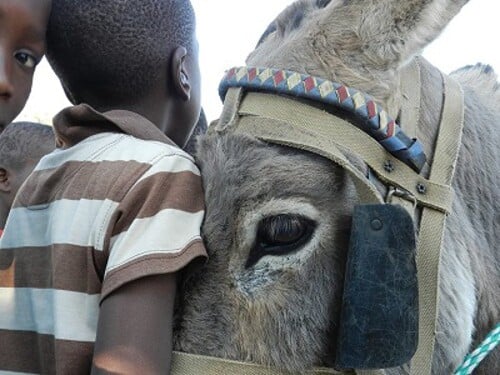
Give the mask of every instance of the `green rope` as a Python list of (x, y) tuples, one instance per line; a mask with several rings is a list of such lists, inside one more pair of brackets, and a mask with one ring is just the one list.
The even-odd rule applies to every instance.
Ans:
[(487, 335), (485, 339), (477, 349), (465, 357), (464, 361), (460, 367), (454, 372), (454, 375), (469, 375), (479, 364), (500, 342), (500, 323), (498, 323), (493, 330)]

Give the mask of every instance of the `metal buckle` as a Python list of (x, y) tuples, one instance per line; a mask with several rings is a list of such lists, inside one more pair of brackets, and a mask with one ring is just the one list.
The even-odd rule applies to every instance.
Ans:
[(387, 193), (385, 201), (387, 204), (391, 204), (394, 196), (404, 199), (413, 203), (413, 209), (415, 210), (417, 207), (418, 202), (416, 198), (409, 192), (393, 186), (390, 186)]

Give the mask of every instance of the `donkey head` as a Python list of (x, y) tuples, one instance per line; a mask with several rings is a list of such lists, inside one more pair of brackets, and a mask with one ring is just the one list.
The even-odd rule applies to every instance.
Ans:
[(201, 145), (199, 152), (203, 159), (201, 166), (205, 180), (205, 191), (207, 198), (207, 212), (203, 232), (211, 258), (201, 272), (195, 274), (188, 280), (184, 294), (181, 328), (178, 348), (185, 351), (202, 353), (236, 359), (242, 359), (294, 369), (312, 365), (328, 352), (334, 336), (340, 296), (345, 254), (349, 233), (350, 220), (349, 216), (355, 203), (353, 188), (344, 174), (330, 163), (315, 155), (298, 153), (294, 150), (271, 146), (244, 136), (207, 138)]
[[(343, 276), (353, 208), (358, 202), (356, 187), (346, 171), (319, 156), (294, 149), (264, 143), (247, 136), (228, 133), (204, 137), (198, 147), (198, 161), (203, 175), (207, 206), (203, 232), (210, 259), (204, 267), (187, 278), (181, 298), (176, 343), (178, 350), (233, 359), (246, 360), (296, 371), (320, 364), (328, 364), (333, 358), (343, 283)], [(309, 74), (340, 82), (371, 94), (383, 105), (389, 105), (397, 99), (398, 73), (402, 66), (439, 33), (465, 2), (445, 0), (354, 0), (350, 1), (300, 0), (288, 8), (272, 23), (246, 62), (252, 66), (281, 68)]]
[(261, 38), (257, 47), (248, 57), (247, 65), (279, 68), (291, 70), (324, 78), (356, 88), (373, 96), (396, 118), (399, 89), (399, 70), (428, 44), (435, 39), (448, 23), (468, 0), (409, 0), (405, 1), (387, 0), (299, 0), (283, 11), (271, 24)]

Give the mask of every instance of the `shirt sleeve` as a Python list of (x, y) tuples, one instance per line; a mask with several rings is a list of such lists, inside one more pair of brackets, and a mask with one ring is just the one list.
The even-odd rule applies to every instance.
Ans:
[(114, 290), (129, 282), (146, 276), (176, 272), (198, 257), (207, 257), (200, 233), (204, 214), (204, 198), (199, 170), (189, 158), (178, 155), (168, 155), (153, 163), (151, 167), (135, 184), (126, 195), (116, 210), (109, 233), (109, 254), (101, 294), (101, 301)]

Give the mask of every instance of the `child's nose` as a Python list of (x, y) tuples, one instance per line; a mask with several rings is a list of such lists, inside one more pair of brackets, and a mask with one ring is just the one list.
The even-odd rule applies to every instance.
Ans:
[(0, 99), (10, 98), (12, 94), (13, 90), (13, 85), (12, 85), (10, 72), (11, 70), (7, 61), (7, 56), (0, 50)]

